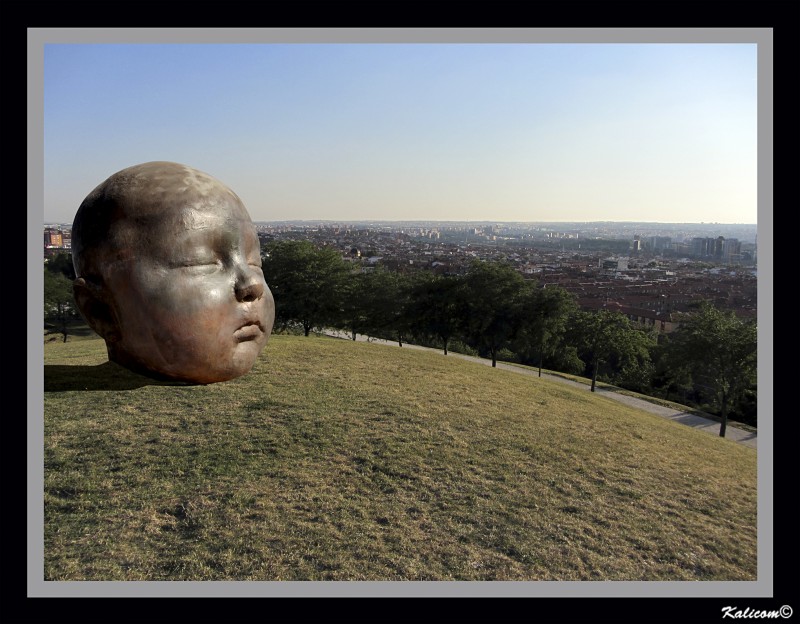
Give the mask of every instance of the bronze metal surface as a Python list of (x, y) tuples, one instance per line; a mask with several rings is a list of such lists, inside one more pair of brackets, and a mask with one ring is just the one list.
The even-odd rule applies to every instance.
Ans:
[(204, 384), (229, 380), (249, 372), (269, 339), (275, 319), (274, 301), (261, 269), (260, 247), (254, 224), (240, 198), (224, 184), (209, 175), (181, 164), (169, 162), (149, 162), (118, 171), (93, 190), (80, 205), (73, 224), (73, 261), (76, 272), (74, 292), (79, 311), (92, 328), (105, 339), (110, 360), (147, 376)]

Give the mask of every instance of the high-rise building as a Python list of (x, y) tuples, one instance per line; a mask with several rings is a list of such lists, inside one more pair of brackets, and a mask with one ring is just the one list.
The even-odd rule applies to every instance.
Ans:
[(722, 256), (725, 261), (729, 263), (733, 263), (738, 262), (741, 258), (741, 243), (737, 238), (725, 239), (722, 248)]
[(718, 238), (714, 240), (713, 245), (714, 245), (713, 250), (713, 256), (718, 259), (723, 259), (724, 253), (724, 247), (725, 239), (723, 236), (719, 236)]
[(63, 247), (63, 236), (62, 231), (50, 228), (46, 228), (44, 231), (44, 248), (58, 248)]
[(650, 246), (653, 251), (662, 251), (670, 248), (672, 240), (671, 237), (663, 236), (652, 236), (650, 239)]

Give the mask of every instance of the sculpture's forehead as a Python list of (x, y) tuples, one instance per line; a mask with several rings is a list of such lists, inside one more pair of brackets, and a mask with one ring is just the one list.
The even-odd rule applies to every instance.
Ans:
[(157, 213), (158, 217), (150, 222), (161, 228), (176, 230), (229, 229), (253, 225), (248, 213), (241, 202), (225, 201), (212, 202), (194, 201), (183, 204), (177, 204)]
[(169, 244), (185, 234), (211, 232), (231, 232), (254, 228), (248, 212), (238, 196), (228, 187), (212, 176), (186, 166), (175, 163), (149, 163), (120, 171), (107, 181), (107, 185), (100, 195), (112, 200), (111, 205), (119, 207), (113, 228), (117, 242), (143, 249), (148, 246)]
[(226, 204), (206, 205), (184, 205), (153, 213), (146, 218), (124, 218), (115, 225), (115, 239), (118, 244), (133, 245), (143, 251), (147, 248), (168, 250), (190, 241), (211, 240), (238, 240), (243, 234), (255, 236), (256, 228), (241, 203), (230, 202)]
[(238, 210), (238, 205), (232, 205), (230, 210), (184, 207), (178, 210), (152, 215), (146, 219), (124, 219), (117, 222), (114, 228), (113, 243), (108, 249), (124, 265), (131, 261), (137, 263), (143, 260), (165, 262), (191, 255), (200, 249), (227, 250), (237, 249), (258, 250), (259, 246), (256, 229), (246, 212)]
[(238, 197), (225, 185), (215, 178), (186, 166), (181, 166), (180, 170), (174, 171), (155, 172), (151, 178), (143, 182), (154, 187), (153, 191), (161, 200), (181, 207), (188, 206), (207, 209), (219, 204), (224, 206), (231, 202), (239, 203)]
[(129, 217), (176, 214), (191, 209), (210, 213), (216, 210), (226, 214), (231, 211), (246, 212), (239, 198), (232, 190), (215, 178), (187, 166), (174, 164), (153, 164), (124, 170), (109, 179), (102, 194), (113, 199), (116, 204), (124, 207), (124, 214)]
[(91, 274), (108, 271), (110, 267), (127, 266), (129, 262), (145, 257), (168, 257), (188, 247), (212, 244), (219, 246), (241, 244), (252, 246), (257, 239), (254, 225), (242, 201), (229, 187), (210, 175), (182, 164), (164, 161), (155, 161), (133, 166), (115, 173), (94, 189), (86, 198), (79, 209), (73, 225), (73, 253), (77, 272)]

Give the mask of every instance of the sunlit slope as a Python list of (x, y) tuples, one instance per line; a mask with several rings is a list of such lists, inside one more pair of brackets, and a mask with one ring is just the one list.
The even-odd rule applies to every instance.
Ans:
[(727, 580), (756, 578), (756, 451), (564, 385), (430, 352), (316, 337), (273, 336), (251, 373), (233, 381), (205, 386), (159, 385), (106, 362), (104, 343), (98, 340), (45, 344), (45, 577), (49, 579), (186, 580), (484, 580)]

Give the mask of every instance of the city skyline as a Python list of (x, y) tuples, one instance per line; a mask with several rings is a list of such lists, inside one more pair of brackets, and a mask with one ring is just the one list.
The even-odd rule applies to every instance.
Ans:
[(757, 223), (757, 46), (752, 43), (440, 43), (88, 44), (46, 44), (44, 51), (44, 221), (69, 224), (84, 197), (109, 175), (125, 167), (152, 160), (173, 160), (201, 169), (223, 181), (241, 197), (254, 221), (317, 220), (583, 222)]

